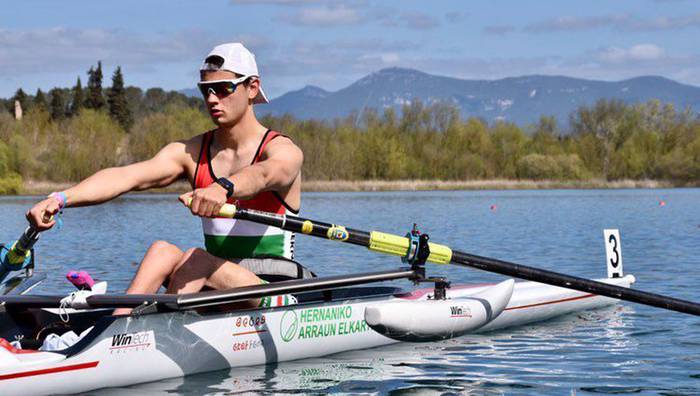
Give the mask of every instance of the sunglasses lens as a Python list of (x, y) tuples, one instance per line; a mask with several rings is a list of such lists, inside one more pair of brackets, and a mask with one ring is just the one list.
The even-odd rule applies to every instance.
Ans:
[(235, 91), (236, 85), (231, 82), (225, 81), (227, 82), (219, 82), (207, 84), (208, 83), (200, 83), (199, 86), (200, 91), (205, 98), (211, 93), (212, 93), (218, 96), (223, 96), (231, 94)]

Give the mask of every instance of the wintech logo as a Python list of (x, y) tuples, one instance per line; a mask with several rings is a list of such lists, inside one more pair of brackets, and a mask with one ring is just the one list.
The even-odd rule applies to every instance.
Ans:
[(450, 317), (453, 318), (457, 318), (462, 317), (471, 318), (472, 316), (469, 307), (463, 306), (450, 306), (450, 313), (451, 313)]
[(153, 348), (155, 341), (153, 331), (143, 331), (145, 332), (123, 333), (113, 335), (111, 340), (110, 353), (124, 353), (132, 351), (140, 351)]

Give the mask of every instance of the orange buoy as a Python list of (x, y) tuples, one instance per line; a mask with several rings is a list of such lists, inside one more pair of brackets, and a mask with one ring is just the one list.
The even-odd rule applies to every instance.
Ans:
[(660, 200), (658, 204), (660, 206), (665, 206), (666, 204), (667, 203), (663, 200)]

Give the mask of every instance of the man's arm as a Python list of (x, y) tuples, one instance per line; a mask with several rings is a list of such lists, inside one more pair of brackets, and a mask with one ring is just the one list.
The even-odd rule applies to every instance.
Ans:
[[(168, 185), (183, 175), (185, 171), (186, 144), (182, 142), (175, 142), (167, 145), (151, 159), (122, 167), (118, 167), (101, 170), (72, 187), (63, 192), (66, 206), (83, 206), (96, 204), (107, 201), (129, 191), (140, 190)], [(31, 224), (41, 231), (51, 228), (55, 222), (45, 222), (45, 219), (56, 214), (60, 209), (60, 201), (54, 198), (48, 198), (36, 204), (27, 213), (27, 218)]]
[[(243, 168), (229, 177), (235, 186), (233, 197), (237, 199), (249, 199), (264, 191), (282, 191), (290, 187), (300, 173), (303, 160), (303, 153), (292, 141), (286, 138), (281, 137), (271, 141), (266, 147), (261, 161)], [(226, 201), (226, 189), (213, 182), (210, 186), (184, 194), (180, 197), (181, 201), (187, 205), (191, 197), (191, 209), (193, 214), (205, 217), (213, 217), (217, 215), (221, 207)]]
[(183, 175), (185, 171), (183, 158), (186, 154), (186, 145), (182, 142), (175, 142), (169, 144), (162, 149), (152, 159), (120, 167), (110, 168), (99, 171), (76, 185), (66, 190), (67, 201), (70, 206), (83, 206), (101, 203), (112, 199), (126, 192), (145, 190), (150, 188), (167, 186)]
[(292, 141), (283, 137), (270, 141), (263, 155), (263, 160), (242, 169), (228, 178), (235, 184), (234, 197), (240, 199), (248, 199), (252, 198), (262, 191), (277, 191), (284, 190), (292, 184), (300, 172), (303, 161), (303, 153)]

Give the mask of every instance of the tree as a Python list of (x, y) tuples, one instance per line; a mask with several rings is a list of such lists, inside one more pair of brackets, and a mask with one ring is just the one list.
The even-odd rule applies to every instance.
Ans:
[(161, 88), (150, 88), (145, 92), (144, 97), (144, 107), (150, 112), (157, 112), (162, 111), (165, 106), (167, 102), (166, 92)]
[(88, 72), (89, 77), (87, 89), (87, 95), (85, 103), (85, 107), (97, 110), (102, 109), (105, 105), (105, 101), (102, 90), (102, 80), (103, 76), (102, 71), (101, 61), (97, 61), (99, 62), (96, 70), (92, 66)]
[(66, 114), (66, 101), (63, 90), (57, 88), (53, 88), (49, 93), (51, 97), (50, 107), (51, 119), (56, 120), (63, 119)]
[(46, 97), (42, 90), (38, 88), (35, 96), (33, 100), (33, 107), (40, 109), (46, 110), (48, 106)]
[(133, 124), (133, 117), (128, 105), (122, 72), (120, 67), (117, 67), (112, 78), (112, 85), (108, 93), (109, 114), (116, 121), (127, 131), (130, 129)]
[(134, 119), (138, 119), (142, 117), (146, 114), (146, 110), (143, 105), (143, 92), (140, 88), (132, 86), (128, 86), (125, 90), (125, 94), (129, 108)]
[(629, 113), (626, 105), (621, 100), (610, 100), (600, 99), (591, 107), (581, 107), (571, 117), (571, 123), (574, 134), (580, 137), (586, 134), (590, 134), (598, 140), (599, 146), (600, 158), (602, 161), (602, 175), (606, 180), (609, 179), (611, 158), (616, 149), (620, 147), (628, 135), (629, 128), (627, 128), (625, 117)]
[(558, 140), (559, 134), (555, 118), (551, 116), (541, 116), (533, 134), (530, 144), (530, 150), (535, 153), (546, 155), (553, 155), (560, 154), (562, 150)]
[(79, 75), (76, 84), (72, 90), (72, 98), (69, 112), (71, 116), (75, 116), (80, 113), (80, 109), (84, 106), (84, 95), (81, 82)]

